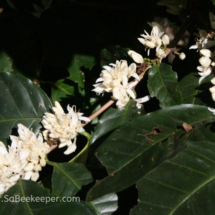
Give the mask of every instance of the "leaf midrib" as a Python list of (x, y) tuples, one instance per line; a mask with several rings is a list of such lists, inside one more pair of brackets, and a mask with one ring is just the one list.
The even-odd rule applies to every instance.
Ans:
[(30, 120), (41, 120), (41, 117), (36, 117), (38, 118), (18, 118), (8, 119), (0, 120), (0, 124), (1, 123), (12, 121), (17, 121)]
[[(23, 197), (25, 197), (26, 200), (26, 196), (24, 190), (23, 185), (21, 180), (19, 180), (20, 187)], [(26, 204), (27, 209), (31, 215), (33, 215), (33, 213), (28, 202), (29, 201), (25, 201), (25, 206)]]
[[(143, 149), (145, 150), (143, 150), (138, 154), (136, 155), (138, 156), (133, 156), (135, 157), (131, 159), (121, 167), (114, 171), (113, 173), (115, 173), (121, 170), (122, 169), (134, 160), (140, 156), (146, 151), (152, 147), (156, 144), (160, 142), (160, 139), (158, 140), (153, 144), (146, 148)], [(215, 117), (211, 116), (210, 118), (202, 119), (191, 123), (193, 124), (191, 125), (199, 123), (203, 121), (206, 121)], [(166, 138), (170, 136), (172, 133), (171, 131), (169, 134), (165, 135)], [(163, 139), (162, 137), (161, 141)]]
[(72, 181), (72, 182), (80, 191), (81, 187), (67, 174), (57, 163), (51, 162), (47, 162), (49, 163), (55, 167), (61, 172), (71, 181)]
[(192, 192), (186, 197), (180, 202), (182, 203), (179, 203), (174, 209), (173, 207), (173, 211), (168, 215), (173, 215), (173, 214), (185, 201), (189, 198), (191, 198), (189, 197), (195, 194), (195, 192), (196, 192), (204, 186), (211, 181), (215, 179), (215, 174), (207, 180), (206, 179), (205, 183), (201, 183), (203, 184), (199, 186)]
[[(173, 98), (172, 99), (176, 105), (176, 103), (174, 99), (173, 96), (171, 96), (170, 92), (168, 91), (165, 84), (162, 76), (160, 71), (160, 67), (158, 68), (159, 72), (159, 75), (163, 84), (164, 87), (168, 94), (170, 98)], [(171, 80), (170, 79), (170, 81), (171, 81)], [(173, 82), (173, 81), (172, 80), (172, 82)], [(177, 82), (176, 81), (176, 83), (177, 83)]]

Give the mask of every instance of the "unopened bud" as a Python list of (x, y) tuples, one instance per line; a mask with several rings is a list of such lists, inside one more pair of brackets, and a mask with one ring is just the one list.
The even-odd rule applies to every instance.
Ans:
[(215, 62), (213, 62), (212, 61), (211, 66), (215, 67)]
[(201, 57), (199, 60), (200, 64), (204, 67), (209, 67), (211, 63), (211, 59), (207, 57)]
[(215, 76), (212, 80), (211, 78), (211, 83), (215, 85)]
[(214, 86), (210, 88), (209, 89), (212, 94), (215, 94), (215, 86)]
[(164, 50), (160, 49), (159, 48), (156, 52), (156, 56), (161, 59), (166, 57), (166, 54)]
[(182, 60), (184, 60), (186, 57), (185, 52), (184, 54), (183, 52), (179, 54), (179, 58)]
[(164, 45), (168, 45), (170, 41), (169, 36), (165, 34), (162, 36), (162, 41)]
[(131, 50), (130, 51), (129, 49), (128, 54), (136, 63), (143, 63), (144, 61), (142, 56), (136, 52)]
[(200, 52), (203, 56), (207, 57), (211, 57), (212, 56), (212, 52), (208, 49), (201, 49)]

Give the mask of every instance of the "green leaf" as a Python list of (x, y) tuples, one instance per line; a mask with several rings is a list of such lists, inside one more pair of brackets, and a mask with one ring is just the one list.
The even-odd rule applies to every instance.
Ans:
[(162, 108), (175, 105), (183, 103), (182, 102), (182, 101), (180, 93), (176, 91), (177, 83), (177, 73), (172, 71), (171, 66), (163, 63), (162, 64), (153, 66), (149, 71), (148, 74), (148, 89), (150, 93), (151, 97), (156, 97), (159, 101)]
[(83, 164), (75, 163), (74, 162), (70, 163), (56, 163), (48, 161), (48, 164), (52, 165), (54, 168), (54, 172), (52, 178), (52, 190), (53, 194), (55, 194), (59, 196), (73, 196), (80, 190), (83, 185), (86, 185), (93, 181), (92, 178), (91, 174)]
[(136, 106), (136, 102), (134, 101), (130, 101), (132, 102), (129, 102), (125, 109), (118, 109), (110, 108), (103, 114), (98, 123), (91, 139), (91, 144), (93, 144), (97, 139), (111, 131), (133, 120), (141, 115), (145, 114), (144, 108), (138, 109)]
[(118, 60), (119, 60), (127, 58), (128, 56), (127, 52), (129, 51), (129, 48), (122, 48), (119, 46), (110, 46), (109, 48), (105, 49), (102, 50), (100, 54), (101, 61), (100, 62), (101, 66), (108, 65), (111, 63), (115, 63), (117, 59)]
[(56, 101), (60, 101), (64, 98), (68, 97), (69, 96), (73, 96), (74, 94), (74, 88), (70, 82), (72, 81), (68, 82), (70, 81), (65, 79), (60, 79), (62, 80), (59, 80), (53, 83), (51, 83), (52, 87), (51, 99), (53, 103)]
[(11, 73), (12, 71), (12, 61), (9, 55), (5, 52), (1, 52), (0, 55), (0, 72), (7, 72)]
[(92, 56), (83, 55), (75, 54), (74, 56), (73, 54), (73, 59), (71, 63), (68, 68), (70, 75), (69, 79), (74, 81), (75, 82), (79, 84), (79, 87), (84, 87), (84, 80), (85, 76), (84, 73), (86, 69), (91, 70), (92, 68), (95, 64), (95, 58)]
[(210, 75), (203, 79), (203, 80), (200, 85), (199, 82), (199, 80), (200, 76), (196, 73), (190, 73), (184, 77), (179, 83), (177, 87), (177, 92), (178, 90), (181, 94), (182, 98), (182, 102), (185, 104), (191, 104), (210, 105), (212, 106), (214, 102), (213, 101), (209, 89), (211, 86), (212, 85), (210, 81), (212, 78)]
[(95, 206), (95, 207), (99, 212), (102, 215), (110, 215), (115, 211), (117, 210), (118, 206), (117, 207), (118, 199), (118, 198), (116, 194), (114, 193), (110, 193), (112, 194), (108, 194), (92, 201), (90, 203)]
[(52, 105), (49, 99), (45, 93), (36, 85), (31, 81), (23, 76), (7, 73), (0, 73), (0, 101), (1, 99), (0, 108), (0, 136), (4, 138), (8, 138), (11, 133), (12, 128), (16, 128), (18, 123), (21, 123), (30, 128), (32, 128), (36, 135), (41, 127), (40, 122), (44, 112), (48, 112)]
[(0, 205), (0, 214), (15, 214), (30, 215), (28, 214), (35, 215), (48, 214), (57, 215), (61, 214), (68, 215), (74, 214), (95, 215), (99, 215), (99, 213), (92, 207), (90, 203), (79, 201), (80, 199), (78, 197), (68, 198), (63, 198), (49, 194), (47, 190), (38, 185), (36, 182), (25, 180), (20, 180), (17, 184), (10, 188), (4, 195), (1, 200)]
[(193, 134), (192, 135), (190, 139), (192, 141), (211, 141), (211, 142), (215, 140), (215, 132), (214, 134), (215, 127), (215, 123), (210, 123), (206, 124), (202, 126), (197, 127), (192, 131), (196, 131), (191, 133)]
[(215, 180), (215, 160), (214, 156), (215, 150), (215, 146), (214, 142), (188, 142), (188, 148), (181, 152), (174, 158), (166, 161), (158, 167), (146, 175), (137, 183), (137, 187), (139, 195), (139, 203), (132, 211), (132, 215), (142, 214), (161, 215), (181, 214), (185, 215), (196, 214), (215, 214), (214, 202), (215, 200), (214, 184)]
[(215, 4), (215, 0), (211, 0), (211, 1), (213, 4), (214, 6)]
[(215, 120), (214, 116), (208, 111), (207, 107), (196, 105), (180, 105), (159, 110), (137, 118), (133, 121), (121, 127), (110, 135), (106, 141), (99, 147), (96, 154), (100, 161), (107, 169), (109, 176), (100, 181), (97, 181), (95, 186), (89, 191), (88, 196), (89, 199), (93, 199), (112, 192), (117, 192), (130, 186), (142, 178), (147, 172), (151, 170), (156, 163), (156, 159), (158, 156), (160, 151), (160, 147), (162, 147), (162, 142), (168, 138), (170, 138), (180, 129), (182, 129), (182, 124), (185, 123), (194, 126), (202, 125)]

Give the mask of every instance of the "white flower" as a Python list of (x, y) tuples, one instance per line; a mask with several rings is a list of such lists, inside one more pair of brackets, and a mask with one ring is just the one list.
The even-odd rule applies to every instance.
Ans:
[(0, 143), (0, 195), (1, 195), (5, 192), (12, 186), (17, 183), (23, 173), (23, 169), (27, 163), (27, 160), (26, 162), (22, 162), (18, 153), (13, 148), (9, 147), (8, 146), (9, 150), (8, 152), (5, 146), (1, 141)]
[(211, 47), (214, 46), (214, 42), (213, 40), (209, 40), (210, 36), (208, 34), (205, 30), (199, 30), (199, 33), (200, 39), (197, 40), (196, 44), (191, 46), (189, 49), (198, 49), (197, 51), (202, 49), (206, 49)]
[[(163, 27), (158, 24), (159, 23), (151, 22), (153, 23), (148, 23), (152, 28), (151, 35), (150, 35), (145, 31), (144, 30), (145, 34), (140, 35), (144, 38), (138, 38), (138, 39), (142, 44), (146, 46), (146, 49), (149, 48), (148, 51), (148, 56), (151, 48), (155, 48), (156, 46), (156, 52), (159, 49), (162, 44), (161, 36), (164, 34), (164, 30)], [(166, 43), (165, 39), (164, 40)]]
[(211, 83), (215, 85), (215, 76), (212, 80), (211, 78)]
[(215, 29), (215, 15), (211, 12), (209, 12), (209, 16), (212, 29)]
[(182, 60), (184, 60), (186, 57), (185, 52), (184, 54), (183, 52), (179, 54), (179, 58)]
[(122, 87), (117, 87), (113, 89), (113, 96), (112, 98), (119, 101), (116, 102), (117, 109), (118, 108), (120, 109), (125, 107), (126, 105), (130, 100), (130, 99), (125, 88), (121, 86)]
[(130, 51), (129, 49), (128, 54), (136, 63), (143, 63), (144, 61), (142, 56), (136, 52), (131, 50)]
[(100, 75), (100, 78), (97, 79), (96, 82), (103, 82), (93, 85), (96, 88), (92, 90), (99, 94), (101, 93), (108, 92), (112, 92), (114, 87), (120, 87), (123, 81), (123, 77), (125, 76), (128, 78), (133, 77), (138, 80), (141, 80), (136, 72), (136, 65), (137, 64), (133, 63), (129, 66), (128, 67), (127, 61), (123, 60), (119, 61), (116, 61), (116, 64), (109, 64), (112, 66), (103, 66), (104, 70), (103, 69)]
[(199, 83), (201, 83), (202, 80), (206, 77), (211, 74), (211, 70), (212, 71), (210, 67), (208, 69), (206, 66), (206, 68), (202, 66), (198, 66), (197, 68), (200, 72), (197, 73), (202, 77), (199, 79)]
[(136, 99), (134, 100), (138, 103), (136, 105), (139, 110), (142, 106), (142, 102), (143, 103), (147, 102), (150, 98), (150, 96), (146, 96), (138, 99)]
[(165, 34), (162, 36), (162, 41), (165, 46), (169, 44), (170, 42), (169, 36)]
[(208, 57), (201, 57), (199, 60), (200, 63), (203, 67), (208, 68), (209, 67), (211, 63), (211, 59)]
[(138, 82), (136, 81), (130, 84), (128, 84), (128, 79), (125, 75), (123, 78), (123, 84), (119, 86), (114, 88), (113, 90), (113, 94), (112, 98), (119, 101), (116, 102), (117, 109), (118, 108), (120, 109), (125, 107), (126, 105), (130, 100), (130, 98), (136, 99), (134, 98), (136, 97), (132, 89)]
[(215, 94), (215, 86), (214, 86), (210, 88), (209, 89), (212, 94)]
[(60, 141), (59, 149), (60, 148), (66, 146), (68, 146), (67, 150), (63, 153), (65, 154), (69, 154), (75, 151), (77, 147), (76, 144), (76, 136), (80, 133), (84, 132), (84, 129), (82, 128), (81, 121), (90, 121), (90, 119), (81, 115), (84, 113), (76, 112), (76, 108), (75, 106), (71, 107), (68, 105), (67, 107), (68, 113), (66, 114), (59, 103), (55, 100), (55, 107), (53, 107), (53, 110), (54, 114), (50, 113), (45, 113), (45, 114), (43, 118), (42, 123), (46, 130), (43, 133), (45, 139), (47, 140), (50, 138), (54, 138)]
[(161, 59), (166, 57), (166, 54), (164, 50), (160, 49), (159, 48), (156, 52), (156, 56)]
[(39, 174), (38, 171), (40, 171), (42, 166), (45, 166), (46, 162), (45, 161), (46, 156), (50, 151), (50, 146), (45, 142), (43, 142), (43, 138), (41, 134), (38, 135), (38, 137), (30, 130), (22, 124), (18, 124), (18, 131), (19, 135), (18, 137), (11, 135), (10, 138), (12, 142), (11, 147), (14, 151), (19, 154), (22, 163), (27, 163), (24, 169), (23, 170), (22, 178), (27, 180), (31, 179), (31, 180), (35, 181), (39, 178)]
[(201, 49), (200, 52), (202, 55), (209, 58), (212, 57), (212, 52), (208, 49)]

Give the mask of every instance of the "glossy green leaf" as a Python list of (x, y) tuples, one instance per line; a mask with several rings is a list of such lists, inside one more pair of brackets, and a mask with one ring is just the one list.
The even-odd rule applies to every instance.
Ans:
[(13, 128), (16, 128), (18, 123), (21, 123), (30, 128), (33, 128), (34, 133), (37, 133), (41, 127), (40, 122), (44, 112), (47, 112), (52, 106), (51, 102), (45, 93), (36, 85), (31, 81), (23, 76), (7, 73), (0, 73), (0, 101), (1, 99), (0, 108), (0, 136), (4, 138), (8, 138)]
[(55, 101), (59, 101), (59, 102), (64, 98), (68, 97), (69, 96), (73, 96), (74, 94), (74, 87), (72, 85), (71, 80), (69, 83), (69, 80), (68, 80), (63, 79), (59, 80), (53, 83), (51, 83), (52, 86), (51, 99), (54, 104)]
[(8, 73), (12, 72), (12, 61), (10, 56), (5, 52), (1, 52), (0, 55), (0, 72), (10, 72)]
[(117, 59), (118, 60), (125, 59), (127, 57), (128, 57), (127, 51), (128, 53), (129, 49), (130, 48), (122, 48), (119, 46), (110, 46), (109, 48), (105, 49), (102, 50), (100, 54), (101, 61), (100, 62), (101, 66), (108, 65), (111, 63), (115, 63)]
[(131, 214), (134, 215), (142, 214), (161, 215), (166, 215), (181, 214), (185, 215), (204, 214), (215, 214), (215, 210), (213, 202), (215, 201), (215, 193), (214, 189), (215, 175), (215, 160), (214, 156), (215, 150), (215, 146), (214, 142), (187, 142), (188, 147), (174, 158), (164, 162), (160, 166), (149, 173), (137, 183), (137, 187), (139, 195), (139, 203), (133, 210)]
[(129, 102), (125, 109), (117, 109), (111, 108), (106, 111), (102, 116), (99, 121), (95, 129), (95, 131), (91, 139), (91, 144), (95, 142), (97, 139), (111, 131), (133, 120), (143, 114), (145, 114), (145, 112), (143, 106), (139, 110), (136, 106), (136, 102), (132, 101), (130, 102)]
[(181, 94), (182, 98), (182, 102), (185, 104), (191, 104), (210, 105), (212, 106), (214, 102), (213, 101), (209, 89), (212, 85), (210, 81), (212, 78), (210, 75), (203, 79), (203, 80), (200, 85), (199, 82), (199, 78), (201, 77), (197, 74), (199, 73), (190, 73), (184, 77), (179, 83), (177, 89)]
[(95, 58), (92, 56), (82, 55), (77, 54), (73, 55), (73, 61), (72, 59), (71, 63), (68, 68), (70, 75), (69, 79), (70, 79), (79, 84), (79, 87), (84, 87), (84, 80), (85, 76), (84, 73), (86, 69), (91, 70), (92, 68), (95, 64)]
[(92, 178), (91, 174), (83, 164), (75, 163), (74, 162), (70, 163), (60, 163), (48, 162), (48, 164), (52, 165), (54, 168), (54, 172), (52, 178), (52, 190), (53, 194), (55, 194), (59, 196), (73, 196), (80, 190), (83, 185), (86, 185), (92, 182)]
[(180, 104), (182, 104), (182, 101), (180, 93), (176, 90), (177, 86), (177, 73), (172, 71), (171, 66), (163, 63), (162, 64), (153, 66), (149, 71), (148, 74), (148, 89), (150, 93), (151, 97), (155, 97), (159, 100), (161, 108), (175, 105)]
[(117, 210), (118, 206), (117, 207), (118, 202), (118, 198), (116, 194), (115, 193), (111, 193), (94, 200), (94, 201), (89, 202), (96, 207), (95, 208), (99, 211), (99, 213), (102, 215), (110, 215), (115, 211)]
[[(215, 125), (214, 121), (213, 123), (208, 123), (204, 125), (196, 127), (195, 128), (195, 129), (191, 131), (192, 133), (192, 135), (190, 139), (192, 141), (211, 141), (211, 143), (214, 139), (215, 140)], [(196, 132), (193, 132), (194, 131)]]
[(173, 135), (180, 129), (181, 129), (184, 122), (195, 127), (215, 120), (214, 116), (208, 110), (206, 106), (192, 105), (180, 105), (163, 109), (137, 118), (128, 124), (121, 127), (111, 134), (107, 140), (99, 147), (96, 153), (97, 156), (101, 162), (107, 169), (109, 176), (100, 181), (97, 181), (95, 186), (89, 191), (88, 196), (89, 199), (93, 199), (111, 192), (117, 192), (126, 188), (137, 182), (139, 180), (155, 165), (157, 156), (159, 155), (160, 147), (162, 147), (162, 142)]
[(74, 214), (95, 215), (101, 215), (96, 210), (90, 203), (79, 201), (79, 198), (76, 197), (72, 198), (71, 197), (67, 198), (50, 195), (47, 190), (43, 188), (36, 183), (32, 181), (20, 180), (17, 184), (10, 188), (4, 195), (1, 200), (0, 205), (0, 214), (8, 214), (37, 215), (48, 214), (57, 215), (61, 214), (68, 215)]

